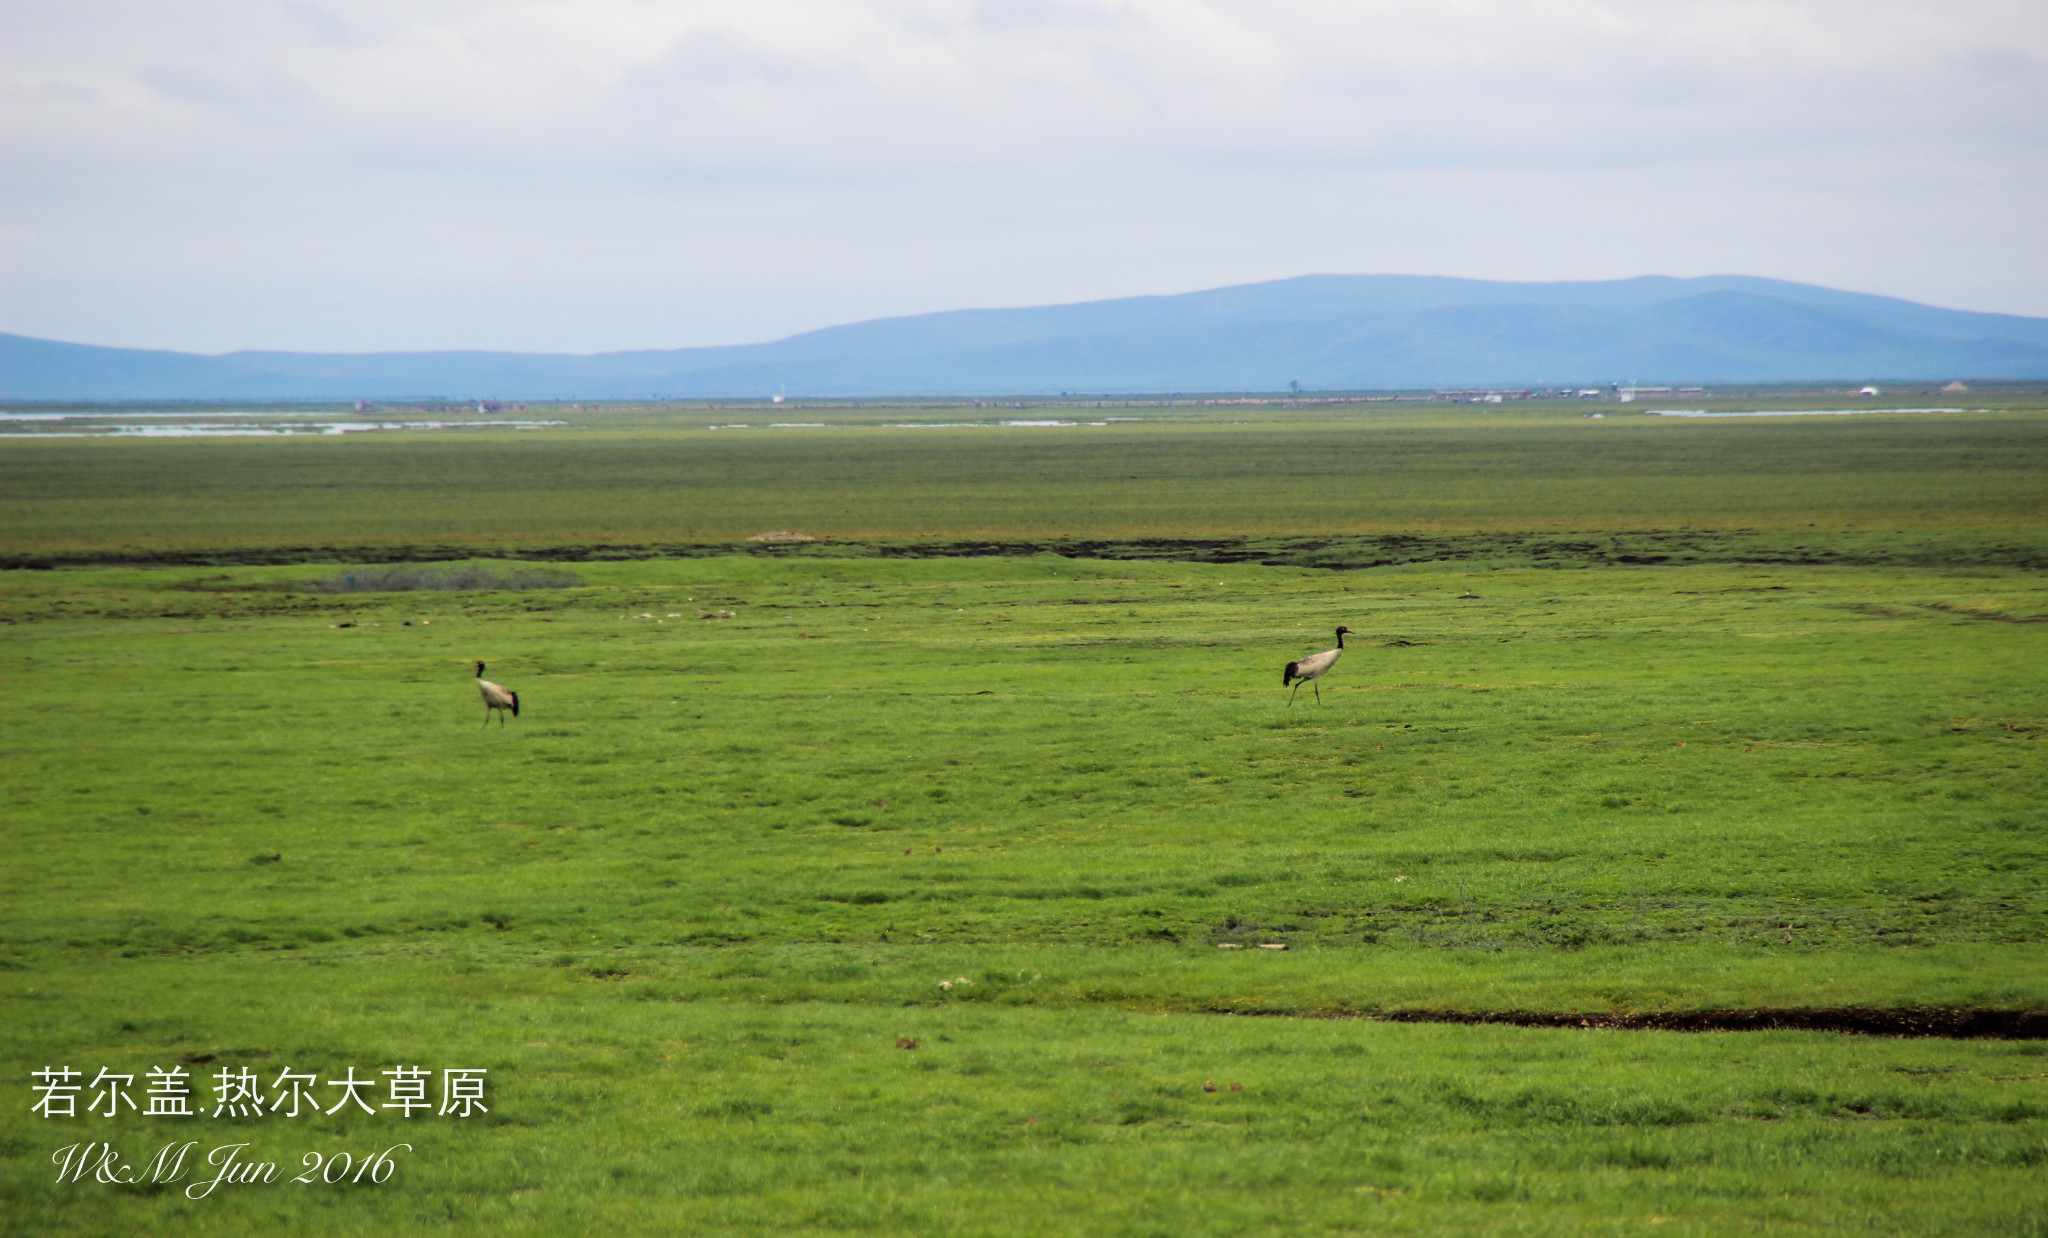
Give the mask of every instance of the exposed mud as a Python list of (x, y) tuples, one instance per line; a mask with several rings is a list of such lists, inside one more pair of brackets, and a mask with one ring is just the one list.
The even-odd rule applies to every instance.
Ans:
[(1963, 607), (1941, 602), (1928, 603), (1928, 608), (1959, 617), (1989, 622), (2029, 624), (2034, 623), (2048, 623), (2048, 614), (2023, 616)]
[(497, 559), (568, 563), (725, 556), (937, 558), (1051, 555), (1090, 560), (1243, 563), (1346, 571), (1437, 562), (1552, 568), (1725, 564), (1768, 566), (1872, 566), (2048, 568), (2048, 544), (1971, 538), (1922, 540), (1895, 537), (1821, 536), (1754, 530), (1650, 530), (1592, 534), (1508, 533), (1358, 535), (1354, 536), (1089, 539), (1085, 538), (863, 541), (797, 540), (798, 535), (740, 542), (619, 544), (348, 546), (337, 545), (161, 551), (101, 550), (48, 553), (0, 553), (0, 569), (46, 569), (71, 566), (258, 566), (312, 563), (385, 564)]
[(1412, 1010), (1388, 1012), (1306, 1012), (1206, 1009), (1201, 1013), (1263, 1017), (1304, 1017), (1413, 1023), (1497, 1024), (1523, 1027), (1694, 1032), (1724, 1032), (1798, 1030), (1906, 1038), (2048, 1040), (2048, 1010), (1929, 1007), (1788, 1007), (1651, 1012), (1629, 1014), (1511, 1011)]

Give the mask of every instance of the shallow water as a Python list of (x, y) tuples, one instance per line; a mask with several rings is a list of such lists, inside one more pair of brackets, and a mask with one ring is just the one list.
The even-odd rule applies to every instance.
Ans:
[(1943, 408), (1909, 408), (1874, 407), (1788, 410), (1733, 410), (1659, 409), (1643, 410), (1647, 415), (1694, 418), (1817, 416), (1891, 414), (1923, 414), (1977, 412), (1989, 411), (1982, 409)]
[[(65, 426), (60, 429), (0, 430), (0, 438), (95, 437), (135, 437), (158, 438), (338, 435), (393, 430), (417, 430), (459, 428), (539, 429), (566, 425), (564, 421), (511, 419), (372, 421), (342, 420), (314, 415), (268, 412), (210, 411), (200, 414), (208, 420), (189, 420), (196, 415), (190, 410), (175, 412), (92, 412), (26, 413), (0, 410), (0, 423), (39, 423)], [(173, 417), (189, 419), (170, 422), (155, 420)]]
[(1107, 425), (1108, 421), (1036, 420), (1003, 420), (995, 422), (925, 422), (887, 423), (884, 428), (929, 429), (956, 428), (985, 428), (996, 427), (1019, 428), (1062, 428), (1088, 426), (1098, 427)]

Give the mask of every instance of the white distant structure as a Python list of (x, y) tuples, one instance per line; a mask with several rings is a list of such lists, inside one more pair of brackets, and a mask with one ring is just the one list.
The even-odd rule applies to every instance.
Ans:
[(1944, 394), (1960, 394), (1968, 391), (1969, 387), (1960, 380), (1954, 380), (1941, 389)]
[(1861, 388), (1859, 394), (1863, 396), (1874, 397), (1881, 395), (1881, 390), (1872, 384)]
[(773, 403), (778, 405), (784, 402), (785, 398), (785, 392), (779, 389), (771, 398)]

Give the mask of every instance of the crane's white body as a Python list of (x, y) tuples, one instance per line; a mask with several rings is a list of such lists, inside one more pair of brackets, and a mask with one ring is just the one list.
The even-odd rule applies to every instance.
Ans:
[(1319, 704), (1320, 698), (1318, 680), (1338, 661), (1344, 649), (1343, 638), (1351, 630), (1341, 624), (1336, 630), (1337, 646), (1333, 648), (1287, 664), (1283, 671), (1283, 687), (1292, 684), (1294, 691), (1290, 693), (1290, 707), (1301, 682), (1310, 682)]
[[(486, 728), (494, 711), (505, 711), (517, 718), (519, 711), (518, 694), (483, 678), (485, 663), (479, 660), (476, 664), (478, 690), (486, 706), (485, 724)], [(505, 723), (504, 716), (500, 714), (501, 729)]]

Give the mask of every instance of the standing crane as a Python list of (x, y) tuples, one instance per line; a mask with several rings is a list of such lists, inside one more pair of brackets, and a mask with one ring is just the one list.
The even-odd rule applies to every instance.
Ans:
[[(475, 663), (478, 689), (486, 706), (485, 724), (486, 728), (493, 711), (507, 711), (514, 717), (519, 716), (519, 694), (483, 678), (486, 663), (480, 660)], [(500, 714), (501, 730), (506, 720)]]
[(1320, 703), (1319, 687), (1316, 682), (1336, 663), (1343, 651), (1343, 638), (1351, 630), (1346, 626), (1340, 625), (1335, 629), (1337, 642), (1336, 647), (1287, 664), (1283, 672), (1283, 687), (1292, 684), (1294, 690), (1290, 693), (1289, 704), (1290, 708), (1301, 682), (1310, 682), (1318, 703)]

